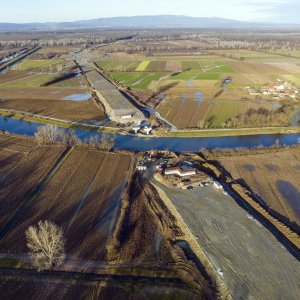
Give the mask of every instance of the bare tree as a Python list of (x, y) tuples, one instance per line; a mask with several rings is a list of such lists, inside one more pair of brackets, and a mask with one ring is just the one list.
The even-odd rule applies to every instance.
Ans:
[(63, 230), (57, 225), (51, 222), (46, 220), (47, 221), (39, 221), (38, 226), (31, 226), (27, 229), (26, 234), (27, 246), (31, 251), (30, 256), (31, 254), (32, 263), (39, 271), (44, 270), (48, 270), (55, 266), (59, 266), (64, 261), (65, 257), (65, 240), (63, 234)]
[(40, 126), (39, 126), (35, 135), (36, 138), (38, 142), (42, 144), (45, 143), (53, 143), (57, 141), (61, 134), (60, 131), (57, 126), (49, 124), (46, 125)]
[(114, 134), (110, 133), (103, 132), (101, 139), (101, 143), (100, 147), (103, 149), (107, 150), (107, 151), (111, 150), (114, 146), (116, 141), (116, 138)]

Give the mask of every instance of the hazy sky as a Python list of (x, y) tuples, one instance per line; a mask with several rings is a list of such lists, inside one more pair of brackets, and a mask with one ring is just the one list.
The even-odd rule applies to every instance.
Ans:
[(250, 21), (260, 21), (286, 23), (300, 23), (300, 0), (271, 0), (267, 1), (251, 0), (149, 0), (0, 0), (0, 22), (34, 22), (57, 21), (68, 21), (117, 16), (149, 15), (168, 14), (185, 15), (199, 17), (219, 17)]

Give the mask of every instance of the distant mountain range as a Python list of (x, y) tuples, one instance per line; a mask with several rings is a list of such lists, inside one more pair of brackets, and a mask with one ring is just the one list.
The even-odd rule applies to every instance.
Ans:
[(79, 29), (104, 28), (176, 28), (199, 27), (253, 27), (268, 26), (268, 24), (243, 22), (229, 19), (219, 18), (191, 17), (186, 16), (166, 15), (162, 15), (158, 16), (144, 16), (122, 17), (103, 18), (70, 22), (57, 22), (35, 23), (0, 23), (0, 31), (12, 31), (35, 30), (46, 30)]

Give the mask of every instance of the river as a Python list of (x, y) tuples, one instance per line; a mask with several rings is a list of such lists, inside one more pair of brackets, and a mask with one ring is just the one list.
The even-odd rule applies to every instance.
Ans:
[[(258, 135), (235, 136), (221, 137), (190, 137), (186, 138), (164, 137), (144, 137), (128, 135), (116, 135), (116, 140), (115, 149), (144, 151), (149, 150), (168, 150), (178, 152), (197, 151), (202, 148), (210, 149), (223, 148), (233, 148), (244, 147), (251, 148), (260, 146), (269, 147), (275, 144), (280, 145), (293, 145), (300, 144), (300, 134), (269, 134), (263, 135)], [(6, 130), (7, 132), (32, 136), (37, 132), (37, 128), (42, 124), (19, 120), (4, 117), (0, 117), (0, 129)], [(100, 136), (103, 134), (94, 131), (84, 130), (74, 130), (75, 135), (83, 141), (87, 140), (92, 136)]]

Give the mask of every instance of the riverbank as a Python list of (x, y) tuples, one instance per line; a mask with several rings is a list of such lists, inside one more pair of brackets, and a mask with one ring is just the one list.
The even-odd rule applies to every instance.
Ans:
[[(256, 128), (234, 129), (211, 129), (187, 131), (157, 131), (152, 134), (151, 137), (160, 138), (184, 138), (219, 137), (242, 136), (277, 134), (296, 134), (300, 133), (300, 127), (267, 127), (263, 128)], [(35, 123), (46, 124), (50, 124), (65, 128), (69, 128), (83, 130), (89, 130), (99, 132), (106, 132), (122, 134), (124, 135), (124, 133), (120, 132), (120, 128), (101, 126), (59, 119), (30, 113), (21, 111), (5, 109), (0, 109), (0, 116), (17, 120), (22, 120)], [(133, 135), (128, 132), (127, 135)]]
[(65, 120), (49, 117), (41, 115), (33, 114), (27, 112), (12, 110), (4, 109), (0, 109), (0, 116), (7, 118), (10, 118), (16, 120), (21, 120), (33, 123), (44, 124), (49, 124), (54, 125), (65, 128), (84, 130), (87, 130), (99, 132), (107, 132), (116, 133), (120, 130), (117, 128), (100, 126), (83, 123)]
[(229, 129), (208, 129), (198, 130), (184, 131), (186, 130), (178, 131), (172, 131), (161, 133), (156, 136), (165, 137), (183, 137), (181, 138), (188, 137), (210, 137), (233, 136), (257, 135), (264, 134), (275, 134), (296, 133), (300, 133), (300, 127), (265, 127), (263, 128), (251, 128)]
[[(72, 129), (74, 135), (83, 142), (96, 138), (101, 138), (104, 132), (109, 132), (114, 133), (115, 139), (114, 149), (119, 150), (138, 151), (161, 150), (166, 150), (174, 152), (198, 152), (202, 149), (211, 149), (226, 148), (230, 149), (239, 148), (244, 148), (271, 147), (275, 145), (280, 146), (289, 146), (299, 144), (300, 138), (300, 134), (263, 134), (240, 136), (206, 137), (162, 137), (135, 135), (130, 134), (115, 128), (111, 130), (104, 127), (103, 130), (97, 126), (72, 122), (59, 122), (55, 119), (51, 119), (51, 123), (57, 125), (61, 130)], [(41, 124), (50, 123), (48, 117), (39, 117), (21, 114), (9, 112), (4, 116), (0, 116), (0, 129), (13, 134), (21, 134), (30, 136), (34, 136)]]

